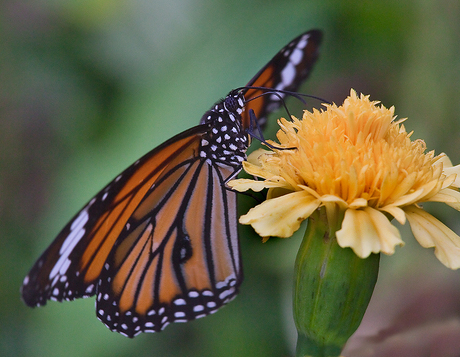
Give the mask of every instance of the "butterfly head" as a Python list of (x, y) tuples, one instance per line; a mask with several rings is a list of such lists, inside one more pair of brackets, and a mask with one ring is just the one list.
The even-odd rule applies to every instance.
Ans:
[(245, 99), (243, 94), (242, 91), (236, 90), (232, 90), (226, 97), (223, 102), (223, 107), (224, 105), (225, 110), (231, 113), (241, 114), (243, 112), (245, 103)]

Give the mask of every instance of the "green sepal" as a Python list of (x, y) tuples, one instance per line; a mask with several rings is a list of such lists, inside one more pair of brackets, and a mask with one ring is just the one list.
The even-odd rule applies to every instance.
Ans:
[(371, 298), (378, 275), (379, 261), (380, 254), (371, 254), (367, 259), (361, 259), (349, 248), (342, 248), (338, 245), (335, 234), (336, 230), (340, 229), (343, 218), (343, 213), (332, 222), (328, 218), (324, 206), (310, 216), (306, 232), (298, 253), (295, 266), (294, 297), (294, 317), (298, 333), (298, 339), (296, 356), (316, 356), (327, 357), (338, 356), (349, 338), (359, 326)]

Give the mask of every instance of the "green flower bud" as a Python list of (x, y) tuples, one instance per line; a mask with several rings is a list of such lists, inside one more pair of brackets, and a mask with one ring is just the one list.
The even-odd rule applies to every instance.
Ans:
[(379, 254), (371, 254), (367, 259), (361, 259), (349, 248), (342, 248), (337, 244), (335, 233), (340, 226), (344, 215), (333, 222), (328, 222), (324, 206), (311, 215), (305, 235), (296, 258), (294, 290), (294, 317), (298, 333), (297, 356), (338, 356), (349, 338), (359, 326), (370, 300), (378, 276)]

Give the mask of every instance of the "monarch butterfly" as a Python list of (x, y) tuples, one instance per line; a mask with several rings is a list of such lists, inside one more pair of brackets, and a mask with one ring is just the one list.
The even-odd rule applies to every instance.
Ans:
[[(138, 160), (119, 175), (86, 204), (63, 229), (34, 265), (23, 281), (22, 296), (26, 304), (31, 307), (45, 305), (48, 300), (62, 301), (96, 295), (96, 316), (111, 330), (132, 338), (142, 332), (159, 332), (172, 322), (185, 322), (211, 314), (236, 296), (243, 277), (237, 228), (236, 194), (225, 186), (227, 180), (237, 175), (241, 168), (249, 143), (247, 130), (250, 126), (250, 111), (254, 112), (261, 126), (270, 112), (279, 107), (284, 91), (295, 91), (308, 75), (317, 58), (322, 35), (319, 30), (311, 30), (295, 38), (269, 61), (245, 87), (232, 91), (203, 115), (200, 124), (171, 138)], [(277, 95), (258, 96), (265, 91), (261, 88), (277, 90)]]

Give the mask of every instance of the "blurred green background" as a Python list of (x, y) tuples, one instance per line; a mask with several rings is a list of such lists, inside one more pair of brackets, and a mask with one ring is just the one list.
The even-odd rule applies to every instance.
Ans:
[[(171, 136), (196, 124), (207, 109), (231, 89), (245, 84), (280, 48), (300, 33), (312, 28), (321, 28), (325, 34), (320, 60), (302, 91), (341, 103), (353, 87), (388, 106), (395, 105), (398, 118), (409, 117), (406, 127), (427, 142), (428, 148), (447, 153), (455, 164), (460, 160), (460, 3), (456, 0), (370, 1), (306, 0), (264, 1), (242, 0), (228, 1), (134, 0), (26, 1), (4, 0), (0, 5), (0, 356), (293, 356), (296, 335), (290, 311), (292, 272), (300, 237), (284, 240), (272, 239), (264, 245), (245, 226), (240, 229), (245, 278), (240, 294), (233, 302), (212, 316), (185, 324), (174, 324), (159, 334), (143, 334), (132, 340), (111, 332), (95, 318), (94, 298), (59, 304), (51, 302), (44, 308), (30, 309), (21, 302), (19, 291), (22, 280), (35, 261), (69, 219), (104, 185), (135, 160)], [(404, 229), (405, 246), (392, 257), (383, 257), (381, 273), (375, 294), (378, 305), (391, 316), (405, 297), (397, 287), (422, 280), (428, 289), (442, 292), (445, 286), (459, 288), (458, 272), (450, 272), (438, 262), (431, 251), (418, 247), (408, 230)], [(459, 213), (447, 208), (439, 210), (433, 205), (437, 217), (460, 234)]]

